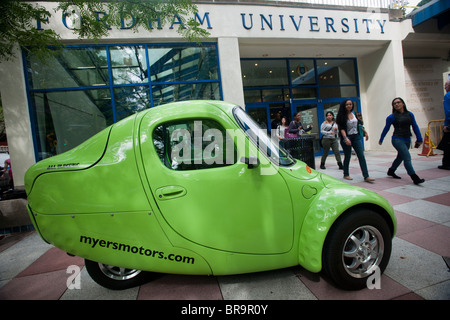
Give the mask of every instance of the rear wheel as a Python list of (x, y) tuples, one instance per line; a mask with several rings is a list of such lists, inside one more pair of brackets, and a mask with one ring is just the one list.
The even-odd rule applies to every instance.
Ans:
[(378, 214), (370, 210), (358, 209), (350, 212), (338, 219), (328, 235), (325, 243), (323, 256), (324, 270), (328, 275), (339, 287), (352, 290), (357, 289), (361, 289), (367, 286), (367, 279), (379, 269), (379, 275), (385, 270), (390, 258), (392, 243), (392, 234), (386, 221)]
[(135, 269), (131, 269), (118, 267), (104, 264), (85, 259), (85, 265), (88, 273), (95, 282), (104, 287), (114, 290), (122, 290), (138, 286), (146, 282), (150, 279), (150, 273)]

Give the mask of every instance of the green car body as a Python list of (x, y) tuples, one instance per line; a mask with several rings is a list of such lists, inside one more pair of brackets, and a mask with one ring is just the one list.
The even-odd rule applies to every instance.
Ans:
[[(300, 265), (312, 272), (321, 272), (324, 262), (324, 248), (327, 236), (340, 216), (357, 209), (373, 211), (387, 223), (391, 239), (395, 235), (396, 223), (394, 212), (388, 201), (374, 192), (345, 183), (309, 168), (305, 163), (293, 159), (272, 147), (267, 139), (254, 136), (255, 132), (248, 131), (246, 113), (233, 104), (217, 101), (190, 101), (169, 104), (153, 108), (129, 117), (109, 127), (70, 151), (38, 162), (27, 171), (25, 178), (29, 212), (36, 229), (45, 241), (71, 254), (104, 264), (153, 272), (206, 275), (226, 275), (261, 271)], [(195, 125), (201, 134), (190, 138), (194, 145), (186, 145), (185, 134), (190, 125)], [(220, 131), (226, 135), (226, 142), (218, 139)], [(187, 157), (181, 162), (174, 155)], [(274, 161), (274, 152), (280, 157)], [(213, 160), (213, 165), (204, 164)]]

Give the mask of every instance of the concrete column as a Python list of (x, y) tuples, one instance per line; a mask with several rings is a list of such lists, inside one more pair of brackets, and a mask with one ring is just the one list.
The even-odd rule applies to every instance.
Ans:
[(219, 38), (218, 41), (219, 63), (220, 67), (223, 96), (224, 101), (235, 103), (243, 108), (245, 107), (244, 100), (242, 76), (241, 70), (238, 38), (233, 37)]
[(358, 59), (358, 67), (361, 77), (360, 81), (361, 89), (361, 106), (362, 112), (365, 122), (365, 127), (369, 135), (369, 141), (365, 142), (366, 149), (371, 150), (392, 150), (392, 146), (390, 143), (390, 138), (392, 134), (392, 128), (386, 136), (382, 146), (378, 145), (379, 138), (384, 127), (386, 118), (392, 111), (391, 101), (396, 97), (400, 97), (405, 98), (406, 91), (403, 55), (401, 40), (392, 40), (381, 49), (373, 53)]
[(0, 86), (6, 130), (13, 174), (15, 187), (20, 188), (24, 188), (24, 176), (26, 171), (31, 165), (35, 163), (34, 148), (32, 139), (31, 126), (26, 91), (23, 61), (21, 57), (21, 52), (17, 49), (15, 58), (10, 61), (5, 61), (0, 64)]

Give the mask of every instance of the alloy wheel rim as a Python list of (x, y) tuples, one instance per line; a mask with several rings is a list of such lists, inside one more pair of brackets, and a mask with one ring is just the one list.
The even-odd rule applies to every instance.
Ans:
[(101, 270), (103, 274), (112, 279), (121, 281), (130, 279), (135, 277), (142, 271), (140, 270), (134, 269), (130, 269), (103, 264), (99, 263), (100, 270)]
[(372, 226), (361, 226), (354, 230), (346, 239), (342, 253), (342, 261), (346, 272), (351, 276), (355, 278), (363, 278), (371, 275), (380, 264), (384, 253), (384, 243), (383, 238), (379, 230)]

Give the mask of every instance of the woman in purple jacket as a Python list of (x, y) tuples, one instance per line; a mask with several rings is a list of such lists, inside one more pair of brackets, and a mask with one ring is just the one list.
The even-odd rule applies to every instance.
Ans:
[(398, 176), (394, 173), (403, 161), (403, 163), (407, 172), (416, 185), (424, 182), (425, 180), (418, 177), (412, 165), (411, 156), (409, 152), (409, 149), (411, 145), (411, 136), (412, 136), (410, 128), (412, 127), (416, 138), (415, 148), (419, 148), (423, 141), (418, 125), (413, 114), (407, 110), (404, 100), (401, 98), (395, 98), (392, 102), (392, 114), (387, 117), (385, 126), (383, 130), (378, 144), (381, 145), (392, 124), (394, 127), (394, 132), (392, 138), (392, 144), (397, 151), (397, 156), (386, 174), (396, 179), (402, 179)]

